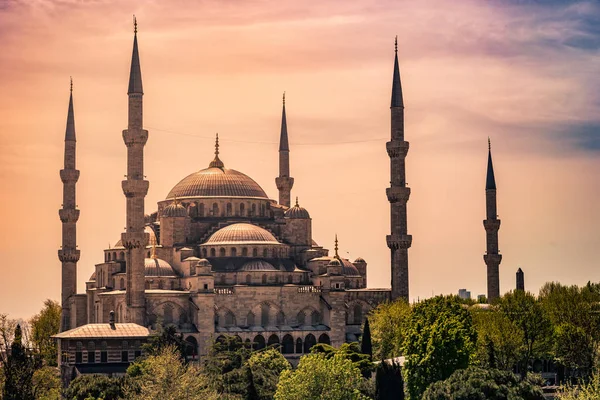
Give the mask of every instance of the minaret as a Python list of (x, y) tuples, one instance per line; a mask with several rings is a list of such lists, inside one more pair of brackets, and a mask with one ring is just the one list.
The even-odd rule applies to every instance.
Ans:
[(397, 36), (395, 42), (395, 55), (391, 104), (391, 139), (386, 145), (391, 164), (391, 186), (386, 191), (391, 211), (391, 234), (386, 237), (388, 246), (391, 251), (391, 296), (392, 300), (399, 298), (408, 300), (409, 296), (408, 261), (408, 250), (411, 246), (412, 236), (407, 234), (407, 202), (410, 196), (410, 189), (406, 185), (405, 160), (410, 144), (404, 140), (404, 108), (397, 53)]
[(486, 233), (487, 252), (484, 256), (484, 260), (487, 266), (487, 291), (488, 303), (500, 296), (499, 279), (499, 267), (502, 257), (499, 253), (498, 246), (498, 232), (501, 222), (497, 217), (496, 185), (493, 168), (491, 152), (491, 143), (488, 137), (488, 159), (486, 183), (486, 218), (483, 222)]
[(289, 149), (286, 117), (285, 104), (285, 91), (283, 97), (282, 117), (280, 138), (279, 151), (279, 177), (276, 178), (276, 185), (279, 191), (279, 203), (290, 208), (291, 202), (291, 189), (293, 186), (294, 178), (290, 177), (289, 156)]
[(76, 293), (77, 263), (80, 257), (80, 252), (77, 248), (76, 239), (76, 225), (80, 212), (76, 207), (76, 185), (80, 172), (76, 168), (76, 141), (72, 91), (73, 87), (71, 79), (70, 90), (70, 95), (65, 137), (64, 168), (60, 172), (60, 176), (63, 183), (63, 202), (62, 207), (59, 211), (59, 216), (62, 222), (62, 246), (58, 253), (59, 259), (62, 263), (62, 273), (61, 296), (62, 314), (60, 332), (68, 330), (75, 327), (76, 321), (70, 321), (70, 311), (69, 298)]
[(525, 291), (524, 278), (524, 273), (521, 268), (518, 268), (517, 272), (516, 273), (516, 290)]
[(145, 289), (144, 260), (145, 246), (149, 239), (144, 230), (144, 200), (149, 187), (149, 182), (144, 179), (143, 162), (143, 150), (148, 138), (148, 131), (143, 129), (143, 92), (137, 40), (137, 23), (134, 16), (134, 38), (128, 92), (129, 99), (128, 122), (128, 128), (123, 131), (123, 137), (127, 150), (127, 179), (121, 182), (126, 199), (126, 230), (121, 236), (123, 244), (126, 249), (126, 267), (127, 281), (126, 296), (127, 314), (126, 318), (127, 322), (145, 325)]

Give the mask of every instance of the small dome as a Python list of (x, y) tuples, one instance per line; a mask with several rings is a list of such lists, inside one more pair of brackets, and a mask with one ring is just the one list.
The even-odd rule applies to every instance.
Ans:
[(342, 263), (337, 258), (333, 258), (328, 264), (328, 266), (337, 267), (342, 266)]
[(342, 271), (343, 275), (348, 276), (361, 276), (358, 270), (349, 260), (343, 259), (341, 260), (343, 268)]
[(145, 258), (145, 277), (171, 277), (176, 275), (173, 269), (169, 263), (164, 260), (157, 258)]
[(237, 223), (235, 224), (229, 225), (215, 232), (205, 243), (206, 245), (225, 244), (255, 243), (264, 244), (280, 244), (272, 234), (263, 228), (258, 226), (247, 223)]
[(307, 210), (296, 203), (295, 205), (287, 210), (286, 210), (284, 214), (285, 218), (296, 219), (310, 219), (310, 216)]
[(278, 271), (278, 269), (276, 268), (271, 264), (265, 261), (261, 260), (254, 260), (246, 263), (238, 270), (241, 271)]
[(174, 202), (163, 209), (162, 216), (163, 217), (185, 217), (189, 214), (187, 214), (187, 210), (181, 204), (177, 202)]
[(355, 259), (354, 262), (355, 263), (366, 263), (366, 261), (361, 257), (359, 257)]
[(199, 267), (211, 267), (211, 266), (210, 262), (206, 259), (201, 259), (197, 262), (196, 266)]
[(90, 275), (89, 281), (96, 281), (96, 272), (95, 270), (91, 276)]

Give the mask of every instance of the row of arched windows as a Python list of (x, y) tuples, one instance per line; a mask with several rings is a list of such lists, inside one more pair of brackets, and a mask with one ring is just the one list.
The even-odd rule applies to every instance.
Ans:
[(202, 256), (203, 258), (212, 257), (222, 257), (247, 257), (278, 258), (283, 258), (287, 257), (286, 247), (282, 246), (271, 248), (264, 248), (261, 250), (258, 248), (254, 248), (250, 249), (246, 247), (239, 249), (235, 247), (226, 248), (222, 247), (218, 249), (213, 247), (209, 249), (205, 247), (201, 249)]
[(219, 204), (215, 202), (208, 206), (203, 203), (193, 203), (188, 206), (188, 215), (193, 218), (209, 217), (230, 216), (253, 217), (259, 216), (263, 217), (267, 215), (267, 207), (265, 203), (258, 205), (253, 203), (248, 207), (243, 203), (239, 204), (239, 207), (235, 207), (235, 205), (227, 202), (223, 210), (221, 210)]
[[(284, 354), (302, 354), (309, 353), (311, 348), (318, 343), (331, 344), (330, 338), (328, 334), (324, 333), (319, 336), (318, 342), (313, 334), (306, 335), (304, 339), (300, 338), (300, 337), (295, 340), (291, 334), (287, 334), (280, 340), (278, 335), (274, 334), (270, 335), (267, 340), (260, 334), (255, 336), (253, 340), (247, 339), (246, 338), (245, 343), (249, 348), (250, 346), (255, 350), (259, 350), (267, 347), (274, 347), (280, 350)], [(222, 335), (217, 338), (217, 342), (223, 342), (227, 339)], [(236, 335), (235, 338), (240, 341), (243, 339)]]
[[(274, 320), (272, 318), (270, 305), (266, 304), (262, 304), (260, 310), (260, 315), (257, 317), (254, 312), (250, 311), (246, 316), (246, 326), (250, 327), (255, 326), (260, 322), (259, 325), (264, 327), (273, 325), (280, 326), (287, 324), (285, 315), (282, 310), (276, 313)], [(306, 309), (298, 313), (296, 317), (296, 322), (298, 326), (309, 325), (317, 325), (322, 324), (322, 315), (318, 311)], [(238, 326), (235, 314), (228, 309), (225, 313), (216, 317), (216, 325), (224, 327), (233, 327)]]
[(106, 262), (115, 261), (124, 261), (125, 259), (125, 254), (122, 250), (121, 252), (106, 252), (105, 255), (105, 260)]

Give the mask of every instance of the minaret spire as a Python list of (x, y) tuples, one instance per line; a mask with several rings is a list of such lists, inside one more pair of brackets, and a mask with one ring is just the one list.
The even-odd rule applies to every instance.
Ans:
[(280, 137), (279, 150), (279, 177), (276, 178), (276, 185), (279, 191), (279, 203), (290, 208), (291, 202), (291, 189), (293, 186), (294, 178), (290, 177), (289, 154), (289, 147), (287, 127), (287, 122), (285, 104), (285, 91), (282, 98), (282, 116)]
[(391, 103), (391, 139), (386, 145), (391, 164), (391, 186), (386, 190), (387, 198), (390, 203), (391, 221), (391, 234), (386, 237), (387, 244), (391, 252), (391, 296), (392, 300), (399, 298), (409, 300), (408, 257), (408, 251), (412, 243), (412, 236), (407, 234), (407, 202), (410, 196), (410, 189), (406, 184), (405, 160), (410, 144), (404, 140), (404, 108), (397, 53), (397, 37), (396, 37)]
[(339, 251), (338, 242), (337, 232), (335, 235), (335, 243), (334, 247), (335, 253), (335, 258), (339, 259), (340, 258), (339, 256), (338, 249)]
[(73, 84), (71, 78), (70, 85), (70, 93), (65, 138), (64, 167), (60, 172), (60, 176), (63, 183), (63, 203), (59, 213), (62, 224), (62, 245), (58, 253), (59, 259), (62, 263), (61, 280), (61, 301), (62, 307), (61, 332), (76, 327), (77, 321), (70, 321), (71, 303), (70, 299), (76, 292), (77, 263), (80, 257), (80, 252), (77, 248), (76, 239), (76, 225), (80, 212), (77, 208), (76, 201), (76, 186), (79, 176), (79, 172), (76, 168), (76, 141), (73, 104)]
[(486, 244), (487, 250), (484, 256), (484, 260), (487, 267), (487, 283), (488, 301), (492, 301), (496, 299), (500, 296), (499, 278), (499, 266), (503, 256), (499, 254), (498, 243), (498, 232), (501, 222), (497, 217), (496, 185), (493, 168), (491, 152), (491, 142), (488, 137), (488, 160), (486, 182), (486, 218), (483, 222), (486, 233)]
[[(142, 81), (137, 38), (137, 21), (134, 16), (134, 38), (128, 92), (129, 101), (128, 128), (123, 131), (123, 137), (127, 150), (127, 179), (121, 182), (126, 199), (126, 230), (121, 236), (123, 244), (127, 251), (126, 265), (127, 283), (126, 293), (127, 321), (145, 326), (146, 306), (145, 298), (144, 253), (149, 239), (144, 230), (145, 225), (144, 202), (150, 183), (145, 179), (144, 172), (143, 150), (148, 138), (148, 131), (143, 128), (143, 96)], [(98, 315), (97, 321), (101, 321)]]
[(218, 133), (216, 133), (215, 148), (215, 158), (210, 162), (209, 167), (210, 168), (224, 168), (224, 163), (220, 160), (219, 155), (219, 140)]

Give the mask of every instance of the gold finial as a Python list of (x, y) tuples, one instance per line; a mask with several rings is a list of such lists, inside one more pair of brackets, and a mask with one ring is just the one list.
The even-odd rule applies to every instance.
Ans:
[(335, 258), (338, 258), (339, 260), (338, 247), (338, 241), (337, 232), (335, 235), (335, 247), (334, 245), (335, 253)]
[(491, 151), (491, 141), (489, 135), (488, 138), (488, 150)]
[(299, 207), (298, 196), (296, 196), (296, 201), (295, 206), (298, 207)]
[(283, 102), (283, 106), (285, 106), (285, 90), (283, 93), (283, 99), (282, 97)]
[(173, 200), (173, 204), (176, 205), (180, 204), (180, 203), (176, 196), (175, 196)]
[(215, 157), (211, 163), (209, 164), (209, 168), (215, 167), (218, 168), (224, 168), (224, 164), (223, 163), (219, 158), (219, 140), (218, 133), (216, 134), (215, 151)]
[(151, 257), (152, 259), (156, 259), (157, 258), (156, 253), (156, 242), (154, 241), (152, 245)]
[(395, 39), (395, 51), (397, 54), (398, 47), (398, 43), (397, 39), (398, 37), (396, 34)]
[(134, 29), (134, 34), (137, 34), (137, 20), (135, 16), (136, 15), (133, 15)]
[(70, 93), (74, 92), (73, 91), (73, 80), (71, 75), (70, 80)]

